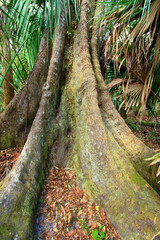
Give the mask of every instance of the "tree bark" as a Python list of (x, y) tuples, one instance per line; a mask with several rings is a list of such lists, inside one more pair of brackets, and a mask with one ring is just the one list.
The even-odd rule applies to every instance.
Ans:
[[(14, 91), (13, 80), (13, 76), (12, 69), (10, 68), (3, 82), (4, 96), (4, 103), (5, 109), (7, 106), (13, 98), (14, 96)], [(3, 47), (3, 56), (5, 57), (1, 57), (2, 61), (1, 67), (2, 69), (2, 75), (4, 75), (7, 68), (8, 62), (10, 62), (10, 51), (9, 44), (7, 38), (4, 40)]]
[[(111, 99), (108, 95), (100, 69), (97, 52), (97, 34), (94, 28), (91, 46), (89, 44), (87, 23), (90, 12), (89, 0), (83, 0), (81, 6), (80, 23), (74, 39), (74, 44), (71, 58), (73, 58), (72, 69), (66, 79), (66, 83), (60, 99), (60, 106), (58, 106), (60, 87), (60, 75), (65, 37), (65, 19), (64, 12), (62, 9), (60, 22), (56, 32), (50, 64), (48, 72), (47, 80), (43, 87), (43, 91), (39, 107), (30, 132), (20, 157), (9, 174), (1, 183), (0, 209), (1, 213), (0, 227), (1, 239), (26, 239), (33, 236), (33, 211), (37, 203), (37, 199), (45, 174), (46, 165), (50, 163), (53, 166), (67, 166), (76, 171), (79, 185), (85, 190), (89, 198), (100, 204), (105, 209), (107, 216), (111, 222), (116, 228), (121, 238), (126, 240), (145, 239), (149, 240), (158, 232), (160, 224), (160, 200), (159, 196), (147, 183), (140, 175), (140, 173), (155, 187), (158, 192), (159, 188), (154, 179), (148, 172), (143, 158), (149, 156), (151, 150), (135, 137), (113, 106)], [(134, 166), (138, 169), (139, 173), (136, 170)]]
[(26, 140), (33, 121), (37, 112), (42, 93), (42, 87), (46, 80), (47, 76), (48, 69), (47, 56), (47, 45), (46, 32), (42, 37), (36, 62), (32, 71), (28, 77), (24, 85), (21, 90), (14, 98), (7, 107), (5, 111), (0, 115), (0, 149), (11, 148), (17, 146), (22, 146)]
[[(0, 17), (1, 23), (0, 36), (1, 46), (0, 48), (2, 55), (0, 58), (1, 60), (1, 65), (2, 75), (4, 75), (7, 68), (8, 64), (9, 63), (11, 59), (11, 55), (9, 43), (7, 36), (6, 36), (4, 40), (3, 36), (2, 31), (4, 24), (4, 15), (1, 11)], [(15, 93), (14, 95), (13, 77), (13, 75), (12, 68), (10, 68), (7, 73), (3, 82), (4, 98), (4, 107), (6, 108), (9, 103), (14, 97)], [(2, 2), (1, 7), (2, 7), (5, 12), (6, 10), (6, 9)]]
[(64, 11), (62, 11), (59, 27), (57, 30), (52, 52), (52, 56), (49, 67), (47, 79), (43, 87), (41, 101), (29, 135), (20, 157), (11, 171), (1, 184), (0, 208), (2, 215), (0, 222), (0, 233), (1, 239), (28, 239), (33, 237), (33, 213), (35, 209), (35, 205), (37, 202), (37, 198), (41, 188), (47, 162), (48, 157), (53, 143), (57, 136), (57, 124), (55, 119), (57, 103), (58, 103), (59, 81), (60, 72), (63, 53), (63, 49), (65, 37), (65, 20)]

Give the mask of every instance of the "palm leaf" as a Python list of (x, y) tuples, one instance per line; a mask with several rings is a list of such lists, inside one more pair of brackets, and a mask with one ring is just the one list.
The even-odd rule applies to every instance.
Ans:
[[(140, 0), (119, 0), (118, 3), (113, 1), (109, 2), (104, 2), (101, 4), (106, 4), (109, 10), (102, 15), (102, 12), (100, 17), (101, 23), (106, 29), (107, 35), (105, 50), (106, 61), (111, 58), (114, 62), (115, 70), (120, 72), (120, 66), (125, 64), (128, 72), (128, 76), (133, 73), (142, 84), (143, 82), (143, 88), (141, 94), (140, 93), (141, 98), (137, 97), (137, 101), (141, 100), (140, 101), (140, 111), (143, 112), (144, 111), (151, 92), (153, 93), (152, 86), (154, 85), (156, 69), (160, 62), (160, 31), (159, 27), (160, 15), (160, 1), (158, 0), (153, 1), (149, 0), (142, 1)], [(132, 105), (134, 101), (130, 100), (128, 106)], [(133, 91), (127, 92), (133, 97)], [(128, 88), (128, 90), (132, 88), (130, 88), (125, 87), (125, 95)], [(154, 95), (159, 99), (155, 92)]]
[[(148, 165), (150, 166), (154, 166), (155, 167), (158, 163), (159, 165), (160, 163), (160, 150), (157, 150), (158, 153), (157, 153), (150, 158), (144, 159), (144, 160), (148, 161), (152, 160), (152, 162)], [(156, 177), (159, 177), (160, 175), (160, 164), (158, 167), (158, 169), (156, 175)]]
[[(31, 70), (35, 61), (39, 46), (42, 35), (45, 30), (51, 34), (47, 34), (47, 41), (49, 44), (49, 38), (54, 39), (54, 31), (59, 21), (61, 4), (61, 0), (49, 0), (43, 1), (39, 0), (35, 1), (31, 0), (9, 0), (6, 2), (5, 0), (1, 0), (0, 11), (4, 15), (4, 19), (2, 26), (3, 24), (3, 35), (1, 40), (1, 44), (3, 44), (3, 39), (7, 38), (10, 39), (11, 45), (15, 47), (12, 50), (12, 58), (4, 75), (0, 83), (0, 87), (7, 72), (16, 59), (20, 59), (20, 55), (26, 56), (27, 64), (23, 65), (23, 62), (18, 60), (20, 65), (22, 65), (21, 68), (24, 69), (25, 65)], [(67, 0), (64, 7), (66, 14), (66, 19), (68, 26), (71, 21), (71, 9), (70, 2), (71, 1)], [(73, 3), (76, 12), (76, 16), (78, 16), (78, 12), (79, 0), (75, 0)], [(13, 50), (16, 49), (16, 51)], [(29, 72), (28, 71), (23, 72)]]

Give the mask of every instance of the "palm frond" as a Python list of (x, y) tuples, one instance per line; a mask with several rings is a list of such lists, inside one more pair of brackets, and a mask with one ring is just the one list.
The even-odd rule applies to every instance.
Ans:
[(119, 91), (122, 91), (115, 97), (121, 99), (121, 103), (119, 106), (119, 110), (123, 107), (127, 112), (132, 108), (139, 105), (141, 101), (141, 97), (143, 88), (143, 84), (140, 82), (136, 81), (133, 79), (128, 80), (128, 79), (127, 79), (118, 78), (114, 79), (107, 85), (109, 89), (114, 88), (118, 86), (119, 86)]
[(157, 150), (157, 153), (150, 158), (144, 159), (144, 160), (148, 161), (152, 161), (149, 165), (149, 166), (153, 166), (153, 170), (152, 173), (153, 173), (155, 166), (158, 165), (157, 174), (156, 172), (156, 177), (159, 177), (160, 175), (160, 150)]
[[(12, 58), (4, 75), (0, 83), (0, 87), (7, 72), (14, 62), (18, 60), (15, 59), (20, 59), (20, 56), (26, 56), (26, 61), (24, 66), (23, 61), (19, 61), (17, 65), (22, 65), (20, 68), (24, 69), (26, 65), (29, 70), (32, 70), (37, 55), (41, 37), (45, 30), (47, 33), (47, 40), (49, 44), (49, 39), (54, 40), (54, 31), (59, 21), (60, 14), (61, 2), (64, 6), (66, 17), (67, 24), (69, 25), (71, 21), (71, 6), (69, 0), (64, 1), (58, 0), (44, 0), (46, 1), (38, 0), (35, 1), (31, 0), (12, 0), (4, 1), (6, 0), (1, 0), (0, 12), (3, 16), (3, 20), (0, 25), (2, 29), (2, 33), (1, 44), (3, 44), (3, 40), (7, 37), (10, 41), (10, 43), (12, 54)], [(74, 9), (76, 11), (76, 15), (78, 18), (78, 12), (79, 0), (73, 1)], [(14, 46), (14, 48), (11, 47)], [(23, 72), (29, 72), (28, 71)]]
[[(142, 113), (145, 109), (149, 96), (152, 91), (152, 87), (154, 84), (155, 78), (155, 74), (157, 67), (160, 63), (160, 31), (159, 27), (160, 21), (160, 1), (158, 0), (150, 1), (152, 0), (147, 0), (143, 1), (139, 0), (120, 0), (117, 2), (113, 1), (109, 2), (104, 2), (101, 4), (106, 4), (107, 8), (107, 11), (100, 15), (101, 24), (105, 30), (106, 41), (105, 50), (106, 61), (111, 58), (114, 63), (115, 69), (117, 72), (120, 71), (121, 66), (125, 64), (129, 75), (134, 75), (143, 85), (140, 101), (140, 110)], [(133, 100), (127, 105), (130, 106), (131, 102), (133, 103)]]

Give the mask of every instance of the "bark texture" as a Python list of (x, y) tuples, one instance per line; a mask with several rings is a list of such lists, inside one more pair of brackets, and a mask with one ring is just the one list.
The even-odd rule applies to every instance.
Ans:
[[(143, 169), (144, 165), (143, 158), (150, 154), (150, 149), (137, 139), (129, 129), (118, 113), (115, 109), (108, 94), (101, 75), (99, 65), (97, 61), (96, 41), (92, 38), (92, 60), (90, 56), (87, 31), (87, 14), (90, 10), (87, 2), (83, 1), (81, 9), (81, 17), (80, 24), (75, 41), (73, 57), (73, 65), (71, 79), (64, 91), (63, 95), (60, 115), (61, 115), (62, 126), (71, 126), (68, 128), (62, 129), (60, 137), (56, 144), (60, 144), (60, 151), (52, 151), (53, 161), (61, 166), (63, 163), (73, 167), (77, 173), (79, 181), (89, 197), (103, 206), (111, 223), (115, 226), (122, 239), (151, 239), (158, 230), (160, 222), (160, 218), (159, 209), (160, 211), (159, 197), (154, 190), (147, 189), (145, 180), (141, 177), (132, 164), (138, 165), (139, 170), (143, 175), (147, 175)], [(156, 217), (157, 225), (153, 224)], [(68, 123), (66, 121), (68, 116)]]
[[(57, 108), (60, 86), (60, 74), (65, 34), (65, 22), (64, 13), (62, 9), (60, 24), (56, 34), (48, 74), (47, 80), (43, 87), (43, 92), (39, 107), (26, 143), (19, 159), (10, 173), (1, 184), (0, 209), (2, 216), (0, 222), (0, 233), (1, 239), (23, 239), (32, 238), (33, 214), (33, 210), (36, 204), (36, 200), (39, 193), (48, 159), (49, 159), (53, 166), (68, 166), (77, 172), (78, 182), (86, 192), (89, 198), (100, 204), (105, 209), (107, 216), (116, 229), (121, 238), (128, 240), (142, 239), (149, 240), (158, 232), (160, 224), (160, 196), (151, 188), (146, 187), (147, 182), (139, 175), (140, 172), (158, 191), (159, 189), (153, 178), (148, 172), (145, 163), (142, 159), (151, 154), (151, 150), (138, 140), (129, 129), (114, 107), (106, 89), (99, 65), (97, 51), (97, 43), (96, 30), (93, 31), (93, 36), (90, 47), (89, 43), (87, 22), (90, 11), (89, 0), (83, 0), (81, 6), (80, 24), (74, 39), (73, 53), (70, 57), (73, 61), (72, 65), (72, 69), (66, 80), (65, 86), (61, 96), (59, 109)], [(138, 173), (133, 164), (138, 167)]]
[(0, 207), (1, 214), (0, 227), (0, 233), (1, 239), (32, 239), (33, 235), (33, 229), (34, 225), (33, 221), (33, 217), (38, 195), (43, 181), (48, 158), (53, 142), (57, 136), (55, 116), (58, 99), (57, 92), (59, 92), (59, 76), (61, 67), (59, 63), (62, 62), (63, 49), (65, 36), (65, 22), (64, 11), (62, 11), (59, 27), (56, 32), (48, 74), (46, 82), (43, 87), (42, 96), (39, 108), (33, 123), (29, 136), (19, 159), (10, 173), (1, 184)]
[[(14, 91), (13, 80), (13, 76), (12, 69), (10, 68), (3, 82), (4, 96), (4, 103), (5, 109), (7, 106), (13, 98), (14, 96)], [(3, 46), (3, 56), (5, 56), (1, 58), (2, 60), (1, 69), (2, 67), (2, 75), (4, 75), (8, 65), (8, 62), (10, 62), (10, 54), (9, 43), (7, 39), (7, 37), (4, 41)]]
[(18, 145), (22, 146), (24, 143), (27, 137), (33, 121), (37, 112), (42, 94), (42, 87), (46, 80), (48, 71), (47, 54), (47, 45), (46, 34), (44, 34), (41, 41), (37, 58), (36, 62), (33, 69), (20, 92), (17, 94), (7, 107), (5, 111), (0, 115), (0, 149), (10, 148)]

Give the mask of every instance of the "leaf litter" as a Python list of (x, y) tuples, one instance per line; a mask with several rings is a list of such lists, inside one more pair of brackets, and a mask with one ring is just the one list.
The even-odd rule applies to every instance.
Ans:
[(116, 240), (120, 239), (115, 229), (112, 227), (107, 219), (104, 209), (98, 205), (89, 201), (84, 191), (77, 186), (75, 173), (68, 169), (54, 167), (50, 172), (45, 184), (44, 189), (40, 198), (39, 201), (38, 213), (36, 221), (36, 231), (39, 239), (50, 240), (72, 239), (78, 240), (93, 239), (92, 237), (95, 230), (99, 233), (95, 239), (101, 239)]
[(0, 181), (4, 179), (8, 174), (10, 170), (11, 170), (18, 158), (22, 150), (22, 148), (20, 147), (16, 147), (11, 149), (0, 150)]
[[(36, 233), (39, 240), (56, 240), (69, 239), (82, 240), (93, 239), (92, 236), (94, 236), (95, 230), (99, 232), (95, 239), (120, 240), (116, 231), (110, 224), (106, 217), (104, 210), (98, 205), (89, 201), (88, 200), (86, 195), (83, 190), (80, 190), (76, 183), (76, 174), (69, 169), (59, 168), (56, 167), (51, 170), (47, 179), (45, 182), (44, 189), (40, 198), (39, 203), (36, 221), (35, 228)], [(12, 168), (19, 157), (21, 153), (23, 147), (17, 147), (10, 149), (0, 150), (0, 181), (4, 179)]]

